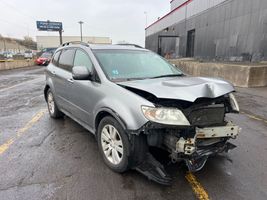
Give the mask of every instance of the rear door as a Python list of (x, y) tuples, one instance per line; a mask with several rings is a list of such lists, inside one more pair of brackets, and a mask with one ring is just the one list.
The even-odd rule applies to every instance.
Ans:
[(71, 98), (70, 92), (72, 89), (73, 80), (72, 77), (72, 73), (73, 61), (75, 50), (74, 48), (66, 48), (68, 49), (63, 49), (60, 55), (57, 67), (55, 67), (53, 72), (54, 76), (54, 84), (56, 96), (60, 108), (68, 112), (69, 113), (73, 113), (73, 109), (70, 102), (70, 96)]

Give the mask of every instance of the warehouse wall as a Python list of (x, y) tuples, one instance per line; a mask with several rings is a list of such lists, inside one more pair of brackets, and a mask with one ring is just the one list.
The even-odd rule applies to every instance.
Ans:
[(146, 29), (146, 36), (150, 35), (176, 23), (180, 22), (185, 19), (188, 19), (195, 15), (197, 15), (209, 9), (219, 5), (228, 0), (187, 0), (185, 1), (175, 1), (171, 2), (171, 6), (174, 2), (178, 2), (178, 3), (173, 9), (173, 11), (171, 7), (171, 11), (148, 27)]
[[(185, 57), (186, 55), (187, 35), (190, 30), (195, 29), (195, 34), (194, 57), (206, 59), (230, 60), (235, 61), (249, 60), (254, 61), (267, 60), (267, 0), (227, 0), (227, 1), (182, 21), (175, 24), (155, 33), (149, 32), (146, 38), (146, 47), (158, 53), (158, 37), (163, 35), (168, 36), (179, 36), (179, 46), (175, 42), (175, 38), (171, 38), (163, 37), (161, 40), (162, 55), (170, 54), (174, 57)], [(200, 2), (202, 0), (193, 0), (196, 2)]]
[(188, 0), (173, 0), (170, 2), (171, 8), (171, 10), (173, 10), (181, 5), (187, 1)]

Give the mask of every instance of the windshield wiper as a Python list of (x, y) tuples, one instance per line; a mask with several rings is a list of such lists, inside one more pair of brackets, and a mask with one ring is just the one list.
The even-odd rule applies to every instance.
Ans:
[(184, 76), (184, 74), (180, 73), (182, 74), (169, 74), (163, 75), (152, 77), (151, 78), (151, 79), (158, 78), (169, 77), (173, 77)]
[(143, 80), (147, 78), (111, 78), (110, 77), (111, 81), (118, 82), (128, 81), (139, 80)]

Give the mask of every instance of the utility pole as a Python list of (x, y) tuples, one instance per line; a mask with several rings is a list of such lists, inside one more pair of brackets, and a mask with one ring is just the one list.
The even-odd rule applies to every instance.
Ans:
[(82, 34), (82, 24), (85, 23), (81, 21), (77, 22), (80, 24), (80, 31), (81, 39), (81, 43), (83, 41)]
[(4, 51), (6, 51), (6, 42), (4, 37), (3, 36), (4, 46)]
[(148, 15), (147, 11), (144, 12), (146, 19), (145, 23), (146, 21), (145, 26), (146, 29), (148, 24), (147, 25), (148, 22)]
[(59, 32), (60, 44), (61, 46), (63, 42), (62, 41), (62, 29), (60, 29)]

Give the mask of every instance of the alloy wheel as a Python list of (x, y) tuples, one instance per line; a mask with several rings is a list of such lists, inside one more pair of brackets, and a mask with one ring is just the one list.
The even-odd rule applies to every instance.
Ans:
[(47, 97), (47, 101), (49, 112), (52, 114), (54, 114), (55, 108), (55, 104), (53, 96), (51, 92), (49, 92)]
[(101, 132), (101, 144), (104, 154), (106, 158), (110, 163), (114, 165), (118, 165), (121, 161), (123, 157), (123, 145), (121, 137), (117, 129), (113, 126), (109, 124), (104, 126)]

